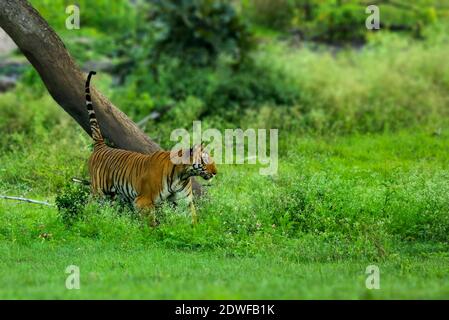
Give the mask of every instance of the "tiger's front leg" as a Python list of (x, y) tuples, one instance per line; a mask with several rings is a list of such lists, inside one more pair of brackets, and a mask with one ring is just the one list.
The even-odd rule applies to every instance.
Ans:
[(138, 196), (135, 200), (135, 206), (139, 212), (141, 216), (145, 219), (148, 219), (148, 222), (151, 227), (155, 227), (158, 225), (156, 219), (155, 213), (155, 209), (153, 201), (150, 197), (146, 196)]
[(187, 199), (187, 204), (189, 205), (191, 213), (192, 223), (194, 225), (196, 225), (198, 222), (198, 217), (197, 215), (195, 206), (193, 200), (193, 196), (191, 193), (184, 199)]
[(198, 223), (198, 217), (196, 211), (196, 209), (194, 205), (193, 201), (190, 202), (190, 207), (192, 219), (192, 224), (195, 225)]
[(182, 202), (184, 206), (189, 206), (191, 213), (192, 220), (192, 224), (194, 225), (198, 223), (198, 217), (197, 215), (195, 206), (193, 202), (193, 196), (191, 193), (186, 196), (184, 193), (177, 193), (168, 198), (168, 201), (172, 202), (174, 205), (178, 205), (178, 202)]

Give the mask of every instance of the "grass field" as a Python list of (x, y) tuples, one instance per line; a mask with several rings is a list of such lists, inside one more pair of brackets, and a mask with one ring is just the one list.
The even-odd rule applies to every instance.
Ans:
[[(449, 225), (448, 204), (449, 179), (447, 149), (449, 134), (445, 132), (437, 135), (430, 130), (421, 129), (390, 134), (356, 135), (338, 137), (290, 139), (288, 135), (281, 137), (281, 142), (291, 145), (288, 152), (281, 153), (279, 175), (275, 178), (262, 177), (255, 166), (223, 165), (207, 196), (198, 205), (201, 222), (195, 227), (191, 226), (187, 210), (164, 207), (158, 212), (162, 224), (155, 229), (146, 228), (128, 212), (120, 213), (112, 206), (90, 203), (82, 217), (69, 227), (63, 223), (56, 208), (0, 200), (0, 298), (173, 298), (206, 299), (233, 298), (308, 299), (447, 298), (449, 294)], [(65, 268), (70, 265), (80, 266), (81, 290), (65, 289)], [(367, 290), (365, 268), (374, 264), (380, 268), (380, 290)], [(2, 193), (13, 189), (4, 183)], [(17, 157), (17, 165), (27, 157)], [(16, 180), (25, 177), (24, 173), (16, 175)], [(47, 200), (54, 201), (50, 192)], [(35, 188), (31, 195), (38, 195)]]
[[(92, 241), (84, 241), (80, 243), (63, 244), (51, 246), (37, 242), (30, 246), (2, 244), (1, 281), (0, 297), (4, 299), (105, 299), (318, 299), (378, 299), (429, 298), (446, 299), (449, 293), (447, 266), (447, 255), (429, 255), (423, 258), (405, 258), (393, 257), (378, 264), (381, 271), (380, 290), (368, 290), (365, 286), (365, 269), (371, 262), (362, 260), (347, 262), (342, 261), (321, 263), (291, 261), (274, 252), (264, 256), (227, 258), (219, 253), (171, 250), (157, 245), (137, 246), (125, 249), (118, 244)], [(65, 268), (72, 264), (80, 265), (80, 290), (69, 290), (65, 288)]]

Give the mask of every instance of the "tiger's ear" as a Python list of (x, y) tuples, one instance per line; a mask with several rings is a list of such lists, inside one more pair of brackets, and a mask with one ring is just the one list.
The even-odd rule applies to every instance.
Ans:
[(180, 150), (172, 150), (170, 153), (170, 159), (173, 164), (181, 164), (188, 163), (189, 161), (189, 153), (182, 149), (178, 149)]

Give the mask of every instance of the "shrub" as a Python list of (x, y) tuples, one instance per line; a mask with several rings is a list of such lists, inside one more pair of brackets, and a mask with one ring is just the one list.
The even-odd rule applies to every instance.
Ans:
[(298, 88), (292, 86), (292, 80), (288, 74), (270, 67), (270, 65), (248, 64), (237, 72), (227, 69), (221, 70), (220, 78), (215, 88), (209, 94), (206, 98), (206, 103), (213, 106), (224, 111), (234, 108), (243, 109), (250, 107), (257, 107), (264, 104), (271, 103), (275, 105), (293, 105), (299, 96), (299, 92)]
[[(156, 67), (158, 75), (157, 79), (146, 72), (144, 66), (137, 67), (127, 81), (127, 88), (116, 92), (117, 105), (124, 107), (123, 111), (137, 119), (141, 119), (152, 111), (157, 110), (166, 115), (161, 119), (165, 121), (173, 121), (175, 127), (191, 124), (191, 120), (202, 119), (206, 116), (220, 115), (223, 121), (235, 121), (240, 119), (241, 111), (248, 108), (257, 108), (265, 104), (280, 105), (294, 105), (299, 98), (301, 92), (295, 84), (294, 79), (288, 74), (279, 69), (273, 68), (267, 63), (253, 63), (248, 61), (237, 70), (231, 67), (224, 61), (219, 62), (216, 67), (196, 67), (183, 64), (177, 59), (164, 57)], [(190, 116), (179, 116), (179, 121), (174, 119), (183, 113)]]
[(65, 185), (62, 189), (57, 195), (55, 202), (59, 212), (59, 214), (64, 223), (69, 225), (81, 217), (84, 211), (84, 208), (87, 203), (89, 194), (89, 188), (86, 186), (78, 184), (69, 183)]
[(163, 53), (177, 57), (182, 57), (184, 61), (198, 65), (209, 65), (214, 63), (220, 54), (226, 54), (232, 57), (237, 64), (242, 61), (251, 47), (251, 42), (249, 33), (232, 5), (226, 1), (218, 0), (170, 1), (152, 0), (151, 15), (153, 20), (152, 29), (155, 41), (152, 54), (157, 58)]
[[(365, 20), (368, 16), (365, 11), (367, 5), (356, 0), (330, 0), (326, 1), (316, 0), (279, 0), (275, 1), (265, 0), (245, 0), (243, 4), (242, 14), (255, 26), (255, 30), (262, 31), (266, 28), (278, 31), (293, 31), (304, 39), (336, 44), (349, 44), (365, 42), (368, 35), (365, 25)], [(429, 3), (429, 1), (422, 0), (412, 4), (403, 4), (399, 5), (387, 2), (382, 4), (381, 23), (382, 30), (401, 31), (406, 31), (417, 38), (422, 38), (422, 28), (447, 17), (447, 11)]]
[(243, 8), (244, 12), (251, 22), (269, 28), (280, 30), (284, 30), (291, 26), (291, 21), (294, 15), (294, 3), (290, 0), (247, 0), (243, 2)]
[(365, 7), (353, 1), (349, 1), (341, 3), (341, 1), (326, 1), (318, 7), (316, 19), (313, 22), (313, 39), (324, 41), (328, 43), (339, 43), (360, 42), (364, 42), (366, 33), (365, 21), (366, 17), (364, 13)]

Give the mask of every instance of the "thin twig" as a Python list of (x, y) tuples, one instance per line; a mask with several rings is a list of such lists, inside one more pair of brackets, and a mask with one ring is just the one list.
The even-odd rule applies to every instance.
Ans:
[(21, 197), (8, 196), (0, 195), (0, 198), (4, 199), (13, 200), (22, 201), (31, 203), (35, 204), (39, 204), (49, 206), (53, 206), (53, 205), (47, 202), (30, 199)]
[(146, 116), (138, 122), (136, 123), (139, 128), (143, 128), (149, 120), (155, 120), (161, 116), (160, 112), (154, 111), (150, 113), (150, 114)]
[(78, 183), (84, 185), (90, 185), (90, 181), (87, 180), (74, 177), (72, 179), (73, 182)]

